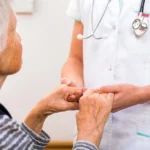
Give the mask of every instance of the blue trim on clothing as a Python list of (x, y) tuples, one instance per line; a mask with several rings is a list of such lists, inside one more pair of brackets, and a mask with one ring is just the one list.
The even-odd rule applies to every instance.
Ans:
[(123, 6), (123, 0), (119, 0), (119, 5), (121, 10)]
[[(138, 14), (140, 12), (138, 10), (134, 10), (134, 12)], [(144, 14), (146, 14), (150, 15), (150, 12), (144, 12)]]
[(145, 134), (140, 132), (137, 132), (137, 135), (145, 137), (150, 138), (150, 135)]
[(73, 18), (73, 20), (81, 22), (81, 20), (77, 18)]

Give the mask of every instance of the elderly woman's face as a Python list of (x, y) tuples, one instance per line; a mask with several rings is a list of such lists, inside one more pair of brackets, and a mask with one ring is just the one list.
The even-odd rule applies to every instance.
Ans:
[(0, 53), (0, 75), (7, 75), (15, 73), (19, 71), (21, 67), (22, 63), (22, 49), (21, 38), (17, 32), (16, 34), (16, 18), (11, 8), (10, 10), (10, 17), (8, 31), (7, 35), (8, 34), (6, 46), (4, 50)]

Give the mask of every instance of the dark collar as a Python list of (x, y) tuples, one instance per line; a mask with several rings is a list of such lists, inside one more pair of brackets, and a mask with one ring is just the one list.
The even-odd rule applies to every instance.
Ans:
[(12, 117), (5, 107), (1, 104), (0, 105), (0, 115), (6, 115), (10, 117), (11, 119)]

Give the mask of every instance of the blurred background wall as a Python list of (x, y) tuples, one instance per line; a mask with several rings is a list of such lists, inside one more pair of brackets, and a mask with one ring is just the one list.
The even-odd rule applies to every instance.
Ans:
[[(18, 20), (18, 24), (17, 29), (22, 37), (22, 41), (24, 49), (23, 54), (23, 65), (21, 70), (18, 74), (8, 77), (5, 83), (3, 88), (0, 93), (0, 98), (2, 102), (10, 111), (15, 119), (20, 122), (24, 120), (24, 119), (27, 114), (36, 103), (44, 96), (52, 91), (56, 87), (60, 84), (60, 74), (61, 68), (67, 57), (69, 52), (73, 23), (73, 22), (70, 18), (66, 16), (66, 10), (69, 4), (69, 0), (35, 0), (34, 13), (30, 15), (17, 15)], [(75, 118), (74, 116), (75, 112), (68, 112), (54, 115), (49, 117), (46, 122), (44, 128), (51, 136), (53, 140), (58, 141), (68, 141), (72, 140), (73, 132), (73, 127), (75, 123)]]

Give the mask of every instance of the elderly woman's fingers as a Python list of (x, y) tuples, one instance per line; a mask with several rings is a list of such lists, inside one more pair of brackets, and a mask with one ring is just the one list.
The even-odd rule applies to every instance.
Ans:
[(113, 102), (114, 98), (115, 98), (115, 94), (113, 93), (108, 93), (107, 96), (107, 100)]
[(105, 95), (101, 94), (100, 95), (100, 99), (99, 99), (101, 106), (100, 104), (101, 109), (108, 109), (106, 110), (111, 109), (112, 109), (113, 100), (114, 98), (114, 94), (113, 93), (109, 93)]
[(83, 95), (84, 96), (88, 96), (94, 94), (94, 90), (90, 89), (89, 89), (85, 91)]
[(66, 98), (67, 101), (68, 99), (68, 97), (72, 95), (76, 96), (76, 98), (77, 98), (81, 97), (84, 91), (84, 89), (83, 88), (71, 87), (63, 85), (60, 87), (62, 87), (61, 91), (64, 93), (62, 93)]
[(83, 94), (86, 90), (84, 87), (82, 90), (82, 94), (78, 93), (80, 94), (73, 95), (69, 95), (67, 99), (68, 102), (79, 102), (79, 100), (83, 95)]
[[(77, 93), (73, 95), (69, 95), (67, 99), (68, 102), (79, 102), (80, 99), (83, 95), (86, 96), (88, 94), (89, 96), (89, 92), (91, 93), (91, 91), (90, 91), (86, 93), (85, 95), (83, 94), (87, 91), (86, 88), (82, 88), (82, 93), (81, 94), (79, 93), (80, 94)], [(92, 93), (93, 93), (93, 92), (92, 91)]]
[(80, 94), (79, 96), (73, 95), (69, 95), (67, 99), (68, 102), (79, 102), (79, 98), (82, 96)]
[(67, 108), (64, 110), (79, 110), (79, 104), (76, 102), (68, 102), (67, 104)]
[[(85, 95), (81, 97), (79, 101), (79, 106), (80, 112), (86, 113), (90, 111), (89, 110), (90, 108), (91, 106), (92, 108), (91, 102), (89, 96), (85, 96)], [(90, 105), (90, 107), (88, 106)]]
[(83, 87), (81, 95), (80, 93), (75, 95), (69, 95), (67, 99), (68, 102), (79, 102), (79, 100), (83, 95), (83, 93), (87, 90), (84, 88)]
[(102, 94), (100, 94), (100, 96), (106, 99), (108, 94), (106, 93)]
[(95, 114), (97, 114), (99, 110), (99, 106), (97, 105), (96, 100), (97, 100), (99, 95), (98, 93), (94, 93), (93, 90), (90, 90), (85, 93), (87, 94), (84, 94), (84, 96), (80, 98), (79, 104), (80, 112), (87, 113), (85, 114), (93, 115), (93, 117), (97, 115)]

